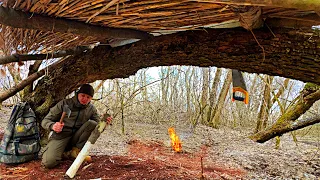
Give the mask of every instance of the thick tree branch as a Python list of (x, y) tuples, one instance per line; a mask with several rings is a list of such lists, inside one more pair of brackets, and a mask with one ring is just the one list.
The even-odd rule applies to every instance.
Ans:
[[(74, 90), (83, 83), (92, 82), (96, 80), (119, 78), (124, 78), (134, 74), (141, 68), (156, 66), (164, 66), (177, 65), (212, 66), (229, 68), (254, 73), (261, 73), (298, 79), (306, 82), (311, 81), (320, 84), (320, 68), (319, 59), (320, 50), (317, 45), (320, 40), (318, 36), (314, 36), (311, 38), (291, 29), (278, 29), (274, 28), (273, 31), (276, 37), (267, 29), (253, 30), (256, 36), (261, 45), (265, 48), (266, 56), (264, 61), (262, 57), (262, 52), (251, 33), (241, 28), (236, 29), (209, 29), (205, 31), (195, 31), (181, 32), (174, 34), (155, 37), (154, 38), (115, 48), (111, 48), (107, 46), (99, 46), (84, 55), (69, 57), (50, 74), (50, 85), (40, 81), (35, 89), (37, 95), (34, 103), (39, 106), (45, 102), (46, 108), (48, 108)], [(54, 101), (46, 102), (46, 98), (49, 94)], [(46, 110), (42, 110), (41, 113), (46, 113)]]
[(315, 86), (308, 86), (311, 84), (309, 83), (308, 82), (298, 100), (295, 104), (290, 106), (287, 111), (283, 114), (281, 116), (272, 126), (263, 131), (257, 133), (249, 137), (254, 141), (262, 143), (267, 141), (277, 136), (280, 136), (285, 133), (291, 131), (305, 127), (319, 122), (320, 118), (314, 118), (303, 120), (296, 120), (309, 109), (316, 101), (320, 99), (320, 92), (319, 87)]
[[(301, 129), (308, 126), (318, 123), (320, 123), (320, 118), (318, 117), (314, 117), (312, 118), (308, 118), (295, 121), (287, 122), (281, 123), (283, 124), (278, 124), (278, 128), (277, 129), (271, 128), (256, 134), (249, 137), (252, 139), (252, 140), (260, 143), (263, 143), (277, 136), (280, 136), (284, 134), (285, 133), (296, 130)], [(262, 136), (263, 138), (260, 137)]]
[[(178, 65), (192, 65), (205, 67), (212, 66), (236, 69), (252, 73), (260, 73), (297, 79), (306, 82), (312, 82), (320, 84), (320, 63), (314, 63), (320, 61), (320, 50), (318, 46), (320, 39), (318, 36), (314, 36), (310, 40), (310, 34), (305, 36), (297, 31), (289, 29), (273, 29), (276, 38), (267, 28), (253, 31), (261, 45), (265, 48), (266, 56), (264, 61), (262, 57), (262, 52), (251, 33), (240, 28), (230, 30), (212, 29), (205, 31), (195, 31), (183, 32), (154, 38), (146, 41), (142, 41), (132, 44), (112, 49), (101, 47), (95, 48), (92, 53), (80, 58), (96, 59), (96, 61), (90, 63), (93, 67), (87, 68), (88, 74), (91, 75), (87, 77), (92, 81), (96, 78), (106, 79), (110, 78), (127, 77), (133, 74), (138, 70), (145, 67), (155, 66)], [(99, 73), (96, 68), (102, 68)], [(93, 72), (97, 72), (95, 76)]]
[(7, 99), (13, 96), (20, 91), (24, 89), (24, 88), (32, 83), (39, 78), (45, 74), (45, 70), (50, 71), (56, 67), (59, 63), (62, 64), (60, 63), (62, 62), (57, 62), (53, 64), (29, 76), (25, 79), (23, 80), (18, 84), (12, 87), (6, 91), (1, 93), (0, 94), (0, 104)]
[[(37, 60), (33, 63), (35, 64), (30, 65), (29, 68), (28, 76), (29, 76), (37, 72), (38, 72), (39, 69), (43, 61), (44, 60)], [(25, 96), (28, 96), (33, 90), (33, 83), (32, 83), (28, 85), (24, 88), (23, 92), (24, 96), (23, 98), (22, 96), (22, 100)]]
[(89, 36), (97, 37), (102, 40), (112, 38), (135, 39), (146, 39), (153, 36), (142, 31), (130, 29), (105, 27), (98, 26), (94, 25), (90, 25), (82, 22), (78, 22), (73, 20), (60, 19), (60, 18), (47, 17), (35, 14), (25, 13), (21, 11), (18, 11), (0, 6), (0, 24), (13, 27), (15, 28), (34, 29), (43, 31), (48, 32), (48, 31), (64, 33), (70, 33), (86, 37)]
[(52, 53), (42, 54), (16, 54), (8, 56), (2, 57), (0, 57), (0, 65), (15, 62), (24, 61), (37, 60), (41, 60), (55, 58), (63, 57), (65, 56), (78, 54), (88, 50), (91, 50), (91, 48), (80, 46), (82, 47), (77, 47), (72, 49), (64, 50), (60, 50)]

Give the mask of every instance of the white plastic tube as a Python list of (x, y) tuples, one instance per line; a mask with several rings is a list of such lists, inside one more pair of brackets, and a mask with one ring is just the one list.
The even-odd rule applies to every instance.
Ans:
[(89, 141), (88, 140), (74, 161), (68, 170), (67, 169), (66, 175), (70, 176), (69, 177), (69, 178), (73, 178), (78, 170), (82, 163), (86, 157), (87, 156), (89, 155), (90, 149), (92, 146), (91, 142)]

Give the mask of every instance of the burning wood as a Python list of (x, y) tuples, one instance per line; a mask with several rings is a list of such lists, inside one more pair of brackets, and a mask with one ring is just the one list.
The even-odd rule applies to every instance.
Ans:
[(181, 141), (180, 141), (178, 136), (177, 136), (173, 127), (172, 127), (168, 129), (168, 132), (171, 139), (171, 145), (174, 150), (174, 151), (179, 152), (183, 151), (182, 150), (182, 145)]

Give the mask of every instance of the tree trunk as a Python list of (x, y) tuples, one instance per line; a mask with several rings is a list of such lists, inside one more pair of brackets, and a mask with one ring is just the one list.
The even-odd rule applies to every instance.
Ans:
[[(12, 63), (7, 66), (9, 72), (12, 77), (15, 84), (16, 85), (20, 84), (19, 83), (22, 79), (20, 75), (20, 71), (18, 70), (14, 67), (15, 65), (15, 63)], [(23, 96), (23, 91), (19, 91), (20, 98), (24, 97)]]
[(49, 79), (43, 79), (39, 81), (33, 93), (27, 99), (33, 102), (37, 114), (40, 119), (48, 112), (49, 108), (80, 86), (81, 84), (103, 79), (124, 78), (134, 74), (141, 68), (156, 66), (167, 66), (177, 64), (181, 65), (210, 66), (225, 67), (250, 72), (263, 73), (294, 78), (304, 81), (311, 81), (316, 83), (320, 83), (320, 63), (315, 63), (320, 53), (320, 49), (316, 48), (319, 40), (318, 36), (313, 37), (312, 41), (308, 40), (310, 36), (304, 36), (294, 31), (283, 29), (272, 29), (276, 36), (276, 39), (268, 29), (255, 30), (255, 34), (260, 43), (264, 47), (266, 54), (266, 59), (262, 59), (261, 51), (251, 33), (241, 29), (211, 29), (194, 33), (190, 31), (161, 36), (116, 48), (109, 48), (105, 46), (99, 46), (95, 48), (90, 52), (72, 56), (57, 65), (53, 70), (49, 71)]
[(192, 67), (187, 67), (187, 70), (186, 70), (184, 78), (185, 78), (185, 83), (186, 95), (187, 115), (190, 116), (191, 110), (191, 103), (190, 105), (191, 99), (191, 84), (190, 79), (192, 78), (192, 74), (190, 75), (191, 68), (194, 68)]
[[(142, 70), (140, 76), (141, 76), (140, 79), (141, 77), (140, 82), (141, 82), (140, 85), (141, 83), (140, 87), (143, 87), (147, 85), (148, 84), (147, 81), (146, 73), (147, 69), (143, 69), (145, 70)], [(145, 104), (148, 100), (148, 92), (146, 87), (142, 89), (142, 93), (143, 103)]]
[(202, 68), (202, 79), (203, 77), (202, 84), (201, 99), (200, 103), (201, 105), (201, 109), (203, 110), (201, 121), (202, 125), (203, 124), (206, 122), (206, 118), (207, 112), (206, 114), (208, 108), (207, 107), (208, 94), (209, 88), (209, 68)]
[[(161, 70), (161, 80), (162, 78), (161, 85), (161, 90), (162, 100), (161, 104), (163, 104), (165, 106), (169, 105), (168, 104), (168, 95), (170, 78), (171, 79), (169, 75), (171, 70), (171, 68), (166, 68), (162, 67)], [(165, 77), (167, 78), (164, 78)]]
[(258, 76), (259, 75), (255, 74), (254, 75), (251, 86), (249, 92), (249, 100), (248, 109), (251, 113), (253, 108), (252, 107), (254, 106), (254, 102), (255, 102), (252, 96), (253, 95), (255, 90), (256, 90), (256, 86), (258, 78)]
[(306, 112), (313, 104), (315, 102), (320, 99), (320, 88), (317, 86), (310, 83), (307, 83), (304, 88), (297, 102), (289, 107), (287, 111), (283, 114), (281, 116), (272, 126), (263, 131), (257, 133), (249, 137), (253, 140), (260, 143), (265, 142), (274, 137), (279, 136), (280, 136), (285, 133), (288, 132), (295, 130), (320, 122), (320, 118), (312, 118), (301, 120), (297, 120), (300, 116)]
[(213, 82), (211, 86), (211, 89), (209, 99), (209, 104), (207, 116), (207, 122), (211, 122), (212, 120), (213, 115), (215, 114), (214, 110), (215, 108), (216, 100), (218, 85), (220, 82), (222, 69), (221, 68), (217, 68)]
[(255, 130), (255, 134), (256, 133), (264, 129), (265, 129), (269, 113), (271, 101), (270, 99), (271, 95), (271, 86), (273, 78), (267, 75), (266, 74), (264, 80), (265, 84), (264, 91), (264, 95), (263, 95), (260, 109), (257, 120), (257, 125)]
[(180, 67), (174, 67), (172, 70), (173, 72), (171, 76), (172, 76), (171, 81), (169, 85), (171, 90), (170, 99), (171, 107), (175, 109), (179, 108), (178, 107), (178, 90), (177, 88), (178, 82), (180, 75), (180, 69), (181, 71)]
[(232, 70), (228, 70), (228, 72), (226, 76), (225, 81), (222, 87), (218, 100), (216, 107), (215, 113), (210, 124), (212, 127), (217, 128), (220, 124), (220, 116), (222, 109), (224, 106), (225, 99), (228, 93), (229, 88), (232, 81)]
[[(287, 87), (290, 79), (288, 78), (287, 77), (284, 81), (284, 85), (280, 87), (276, 95), (274, 95), (271, 105), (272, 106), (277, 100), (278, 104), (278, 105), (280, 109), (281, 115), (285, 113), (285, 109), (283, 105), (280, 101), (279, 98), (283, 93), (284, 91)], [(280, 148), (280, 144), (281, 140), (279, 136), (276, 136), (276, 138), (275, 149), (279, 149)], [(298, 143), (297, 142), (297, 139), (295, 135), (291, 132), (292, 137), (293, 135), (294, 142)]]
[(272, 76), (267, 76), (266, 91), (264, 95), (264, 100), (266, 104), (265, 103), (266, 107), (264, 117), (261, 117), (263, 120), (262, 128), (265, 129), (267, 125), (269, 115), (272, 104), (271, 103), (271, 94), (272, 84), (274, 77)]
[[(35, 64), (30, 65), (29, 68), (28, 76), (30, 76), (38, 71), (43, 61), (41, 60), (37, 60), (33, 63)], [(32, 93), (34, 85), (33, 87), (33, 83), (30, 84), (24, 88), (23, 92), (24, 96), (28, 96), (31, 92)]]

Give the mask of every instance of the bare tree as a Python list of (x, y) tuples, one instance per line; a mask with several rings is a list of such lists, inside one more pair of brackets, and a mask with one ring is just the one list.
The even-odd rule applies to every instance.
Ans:
[(211, 86), (209, 100), (209, 104), (207, 116), (207, 122), (211, 122), (212, 120), (212, 118), (215, 113), (215, 107), (217, 96), (218, 85), (220, 82), (222, 69), (221, 68), (217, 68), (214, 78), (214, 79)]
[(225, 100), (228, 93), (229, 88), (232, 81), (232, 72), (231, 70), (227, 70), (227, 74), (223, 85), (219, 95), (218, 102), (215, 108), (216, 110), (211, 122), (210, 123), (211, 126), (217, 129), (220, 124), (220, 115), (221, 111), (224, 106)]
[[(161, 91), (162, 103), (164, 106), (168, 105), (168, 93), (169, 89), (170, 79), (169, 75), (171, 70), (172, 69), (168, 68), (161, 67), (161, 74), (160, 78), (162, 79), (161, 84)], [(166, 77), (168, 78), (163, 78)]]
[(320, 122), (320, 119), (316, 117), (315, 118), (311, 118), (298, 120), (298, 118), (308, 110), (316, 101), (320, 99), (320, 93), (319, 86), (309, 83), (307, 83), (304, 88), (300, 95), (296, 99), (297, 101), (289, 107), (285, 113), (281, 115), (275, 123), (270, 127), (249, 137), (256, 142), (264, 142), (274, 137), (279, 136), (287, 132), (295, 130)]
[(201, 123), (204, 125), (207, 119), (206, 114), (207, 116), (207, 106), (209, 87), (209, 68), (202, 68), (202, 86), (201, 97), (200, 106), (201, 112), (200, 110), (201, 116)]
[[(186, 96), (186, 98), (187, 114), (190, 115), (191, 111), (191, 80), (193, 77), (194, 71), (193, 67), (187, 67), (187, 69), (185, 73), (184, 79), (185, 79)], [(190, 73), (191, 71), (191, 75)]]
[(260, 131), (266, 127), (267, 119), (268, 121), (268, 116), (271, 105), (271, 87), (273, 79), (273, 77), (266, 75), (265, 74), (264, 80), (265, 84), (263, 97), (262, 97), (260, 109), (257, 120), (257, 125), (255, 131), (256, 133)]

